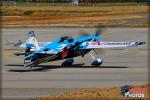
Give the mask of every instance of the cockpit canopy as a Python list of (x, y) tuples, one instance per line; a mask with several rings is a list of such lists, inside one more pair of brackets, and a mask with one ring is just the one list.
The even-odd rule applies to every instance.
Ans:
[(63, 36), (60, 38), (60, 42), (64, 42), (64, 40), (67, 40), (69, 43), (74, 41), (74, 39), (72, 37), (68, 36)]

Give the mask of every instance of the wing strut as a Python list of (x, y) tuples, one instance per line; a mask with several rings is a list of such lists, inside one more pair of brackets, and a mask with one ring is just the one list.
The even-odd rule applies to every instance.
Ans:
[[(97, 54), (95, 50), (93, 50), (94, 54), (93, 56), (91, 53), (89, 53), (92, 59), (94, 59), (94, 61), (90, 64), (96, 66), (100, 66), (103, 62), (103, 60), (102, 59), (97, 57)], [(95, 56), (94, 57), (94, 55), (95, 55)]]

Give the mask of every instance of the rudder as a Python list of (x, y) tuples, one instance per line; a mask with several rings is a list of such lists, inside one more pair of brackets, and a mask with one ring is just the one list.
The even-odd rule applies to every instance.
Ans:
[(35, 50), (39, 50), (40, 48), (35, 35), (34, 32), (35, 31), (29, 31), (31, 32), (27, 33), (28, 37), (27, 35), (26, 46), (26, 48), (34, 49)]

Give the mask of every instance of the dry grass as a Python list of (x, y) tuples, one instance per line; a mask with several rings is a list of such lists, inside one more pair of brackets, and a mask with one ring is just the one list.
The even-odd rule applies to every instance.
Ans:
[[(47, 96), (39, 97), (35, 98), (35, 100), (102, 100), (104, 99), (107, 100), (105, 99), (110, 100), (119, 100), (117, 99), (121, 100), (119, 99), (123, 100), (125, 99), (124, 97), (120, 95), (120, 88), (118, 87), (115, 87), (111, 88), (105, 88), (89, 89), (84, 89), (82, 90), (77, 92), (67, 93), (56, 95), (51, 96)], [(144, 85), (140, 86), (134, 86), (135, 88), (139, 87), (143, 87), (147, 89), (150, 87), (150, 85)], [(145, 98), (143, 99), (148, 100), (148, 93), (147, 93)]]
[[(3, 15), (9, 16), (11, 17), (3, 17), (2, 20), (3, 25), (22, 25), (26, 26), (31, 25), (35, 25), (46, 26), (44, 25), (52, 26), (59, 25), (57, 26), (64, 25), (70, 26), (73, 24), (80, 27), (80, 26), (87, 27), (92, 27), (98, 23), (100, 23), (108, 25), (109, 24), (105, 21), (114, 20), (135, 19), (140, 19), (144, 16), (140, 16), (143, 14), (147, 14), (148, 10), (147, 12), (148, 7), (146, 6), (122, 6), (104, 7), (85, 7), (81, 7), (63, 6), (53, 6), (51, 7), (3, 7), (2, 9)], [(148, 24), (146, 20), (144, 24)], [(113, 23), (109, 23), (110, 25)], [(136, 26), (140, 26), (142, 25), (138, 25)]]
[(54, 7), (3, 7), (2, 9), (3, 15), (18, 16), (25, 16), (29, 14), (25, 14), (28, 12), (28, 13), (30, 12), (29, 16), (30, 15), (35, 16), (42, 16), (44, 17), (45, 15), (49, 16), (53, 15), (51, 16), (58, 15), (62, 16), (65, 15), (71, 15), (75, 16), (80, 15), (104, 15), (121, 14), (125, 14), (142, 13), (147, 13), (148, 8), (146, 7), (148, 6), (122, 6), (116, 7), (118, 6), (110, 7), (78, 7), (66, 6), (68, 7), (62, 6), (58, 6)]

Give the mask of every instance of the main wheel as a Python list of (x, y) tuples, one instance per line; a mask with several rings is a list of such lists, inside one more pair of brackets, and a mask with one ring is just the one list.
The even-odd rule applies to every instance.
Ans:
[(97, 59), (95, 60), (90, 64), (93, 66), (101, 66), (103, 62), (101, 59)]
[(60, 65), (65, 66), (71, 66), (73, 64), (74, 60), (71, 58), (66, 60)]

